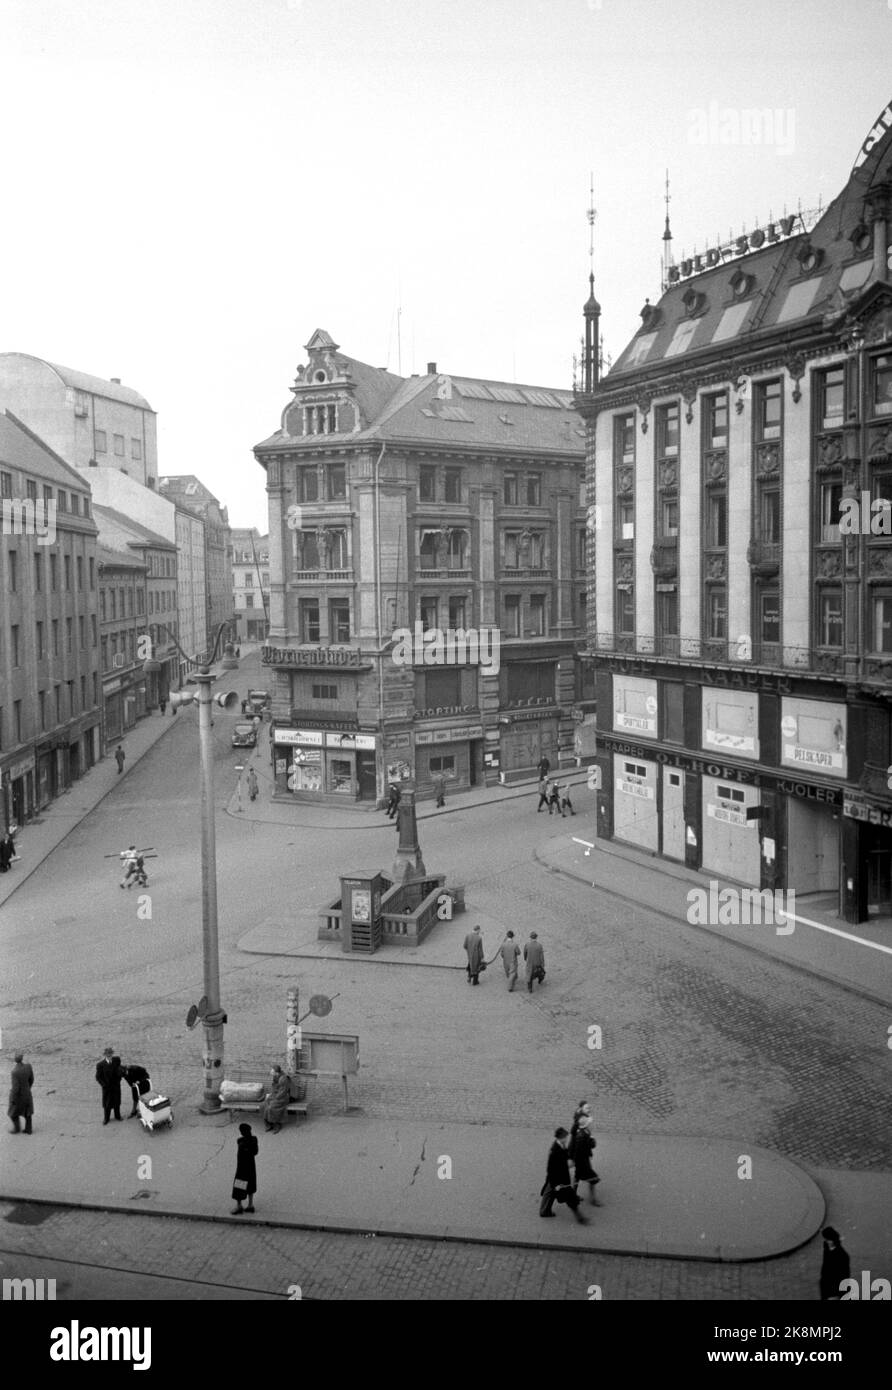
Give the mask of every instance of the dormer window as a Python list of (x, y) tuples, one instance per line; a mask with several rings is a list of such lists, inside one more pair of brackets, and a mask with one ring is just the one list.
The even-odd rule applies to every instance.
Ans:
[(707, 300), (705, 294), (690, 287), (682, 297), (682, 302), (685, 306), (686, 314), (690, 317), (703, 313), (707, 306)]
[(862, 222), (855, 226), (848, 236), (852, 244), (853, 252), (857, 254), (863, 254), (869, 252), (872, 248), (872, 235), (869, 227)]
[(642, 329), (653, 329), (657, 327), (661, 317), (661, 311), (655, 306), (651, 305), (649, 300), (646, 300), (645, 304), (640, 312), (640, 316), (642, 321)]
[(730, 279), (730, 288), (735, 299), (741, 299), (750, 294), (755, 285), (756, 281), (754, 276), (739, 269)]
[(808, 273), (816, 271), (824, 260), (824, 250), (812, 246), (811, 242), (807, 242), (797, 251), (797, 258), (803, 273)]

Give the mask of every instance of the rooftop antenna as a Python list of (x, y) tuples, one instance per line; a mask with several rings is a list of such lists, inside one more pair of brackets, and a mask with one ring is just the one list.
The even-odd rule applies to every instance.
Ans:
[(671, 250), (672, 236), (670, 228), (669, 211), (670, 196), (669, 189), (669, 174), (667, 168), (665, 176), (665, 191), (664, 195), (665, 209), (665, 223), (663, 237), (662, 271), (661, 280), (661, 290), (665, 293), (669, 284), (669, 272), (671, 264)]
[(587, 216), (590, 232), (589, 239), (590, 276), (593, 281), (594, 238), (594, 229), (596, 217), (596, 211), (594, 203), (593, 170), (590, 173), (590, 201)]

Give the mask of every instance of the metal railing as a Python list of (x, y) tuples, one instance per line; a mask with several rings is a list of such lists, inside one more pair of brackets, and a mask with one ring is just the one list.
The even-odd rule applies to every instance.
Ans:
[(670, 635), (640, 635), (600, 632), (588, 635), (586, 656), (619, 656), (650, 657), (715, 664), (738, 668), (749, 668), (761, 666), (813, 673), (839, 674), (844, 672), (848, 660), (864, 661), (863, 655), (855, 657), (839, 648), (813, 646), (809, 647), (783, 643), (761, 643), (744, 634), (736, 639), (715, 639)]

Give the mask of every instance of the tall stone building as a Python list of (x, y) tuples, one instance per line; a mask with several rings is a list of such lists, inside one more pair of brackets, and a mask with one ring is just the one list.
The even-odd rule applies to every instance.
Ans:
[(0, 647), (0, 825), (19, 824), (35, 816), (83, 775), (102, 756), (96, 550), (97, 530), (86, 480), (7, 410), (0, 415)]
[(232, 528), (230, 535), (233, 609), (236, 622), (235, 640), (242, 642), (262, 641), (267, 637), (270, 575), (269, 564), (269, 536), (260, 536), (255, 528)]
[(406, 379), (344, 355), (326, 331), (316, 330), (309, 342), (278, 431), (254, 450), (266, 473), (269, 499), (270, 631), (264, 654), (273, 694), (276, 789), (278, 796), (376, 801), (390, 780), (413, 777), (424, 795), (440, 773), (462, 789), (531, 773), (544, 755), (555, 768), (572, 762), (585, 690), (575, 654), (585, 629), (585, 514), (583, 504), (583, 433), (569, 393), (440, 373), (432, 362), (425, 374)]
[(755, 887), (827, 894), (850, 922), (892, 912), (892, 288), (892, 108), (887, 108), (864, 143), (845, 188), (810, 229), (791, 215), (666, 269), (667, 287), (657, 303), (644, 305), (639, 329), (606, 378), (598, 380), (599, 307), (593, 293), (585, 309), (586, 353), (578, 405), (588, 429), (587, 480), (591, 544), (589, 646), (597, 672), (597, 746), (601, 777), (597, 833)]
[(203, 521), (205, 530), (205, 594), (207, 639), (210, 646), (220, 623), (229, 622), (234, 628), (231, 583), (229, 526), (226, 508), (221, 506), (217, 498), (193, 475), (165, 475), (159, 481), (160, 494), (181, 509), (192, 513)]

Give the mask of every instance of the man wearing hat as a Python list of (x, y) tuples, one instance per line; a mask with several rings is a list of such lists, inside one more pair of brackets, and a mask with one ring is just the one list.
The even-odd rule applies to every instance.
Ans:
[(554, 1133), (554, 1139), (548, 1155), (546, 1179), (540, 1192), (542, 1198), (539, 1211), (540, 1217), (553, 1217), (554, 1213), (552, 1209), (555, 1201), (568, 1205), (573, 1212), (575, 1219), (581, 1224), (587, 1224), (587, 1218), (579, 1211), (580, 1201), (571, 1183), (569, 1167), (568, 1144), (569, 1136), (567, 1130), (559, 1126)]
[(820, 1297), (822, 1301), (841, 1301), (841, 1282), (850, 1277), (850, 1257), (841, 1244), (841, 1237), (834, 1227), (828, 1226), (821, 1231), (824, 1242), (824, 1250), (820, 1276)]
[(104, 1117), (103, 1124), (109, 1124), (112, 1109), (116, 1120), (120, 1121), (122, 1117), (120, 1112), (122, 1072), (120, 1058), (115, 1055), (111, 1047), (106, 1047), (103, 1057), (96, 1067), (95, 1079), (102, 1089), (102, 1100)]
[(19, 1120), (24, 1119), (25, 1123), (24, 1134), (32, 1135), (32, 1122), (33, 1110), (32, 1089), (34, 1078), (32, 1066), (23, 1062), (23, 1053), (19, 1050), (15, 1055), (15, 1063), (11, 1072), (11, 1086), (8, 1107), (8, 1116), (12, 1122), (12, 1133), (16, 1134), (20, 1133)]
[(544, 949), (538, 940), (537, 933), (534, 931), (530, 933), (530, 938), (524, 947), (523, 954), (526, 965), (526, 976), (528, 992), (533, 993), (533, 981), (543, 982), (545, 974), (544, 961)]

